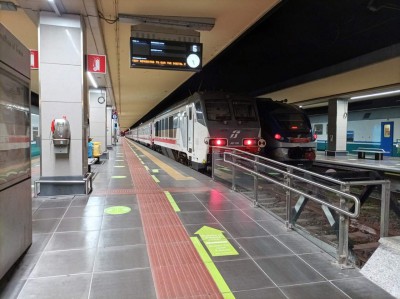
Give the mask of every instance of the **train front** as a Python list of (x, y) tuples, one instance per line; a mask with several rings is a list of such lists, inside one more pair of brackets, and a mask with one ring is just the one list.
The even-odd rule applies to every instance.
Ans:
[(263, 156), (286, 163), (307, 167), (311, 166), (316, 156), (315, 151), (316, 143), (315, 145), (316, 136), (313, 135), (309, 119), (304, 111), (296, 106), (280, 102), (269, 100), (258, 100), (257, 104), (260, 117), (261, 131), (261, 135), (266, 141), (266, 147), (263, 148), (260, 153)]
[(254, 99), (243, 96), (228, 94), (216, 94), (205, 97), (203, 102), (209, 136), (206, 137), (204, 141), (209, 147), (208, 164), (211, 164), (211, 155), (212, 147), (217, 146), (226, 147), (240, 150), (255, 154), (259, 153), (258, 141), (259, 137), (259, 123), (258, 116)]

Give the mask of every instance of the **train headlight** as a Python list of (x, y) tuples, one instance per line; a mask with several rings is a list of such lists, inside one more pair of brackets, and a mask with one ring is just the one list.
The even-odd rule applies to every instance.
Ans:
[(227, 139), (219, 138), (213, 138), (215, 139), (210, 139), (209, 142), (210, 146), (226, 146), (227, 144)]
[(247, 138), (243, 139), (243, 145), (246, 146), (255, 146), (257, 144), (257, 140), (252, 138)]

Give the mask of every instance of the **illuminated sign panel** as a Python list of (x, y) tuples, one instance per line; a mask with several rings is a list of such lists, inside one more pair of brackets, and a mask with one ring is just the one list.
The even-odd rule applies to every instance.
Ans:
[(131, 37), (130, 41), (131, 59), (131, 68), (145, 68), (164, 69), (175, 70), (194, 71), (196, 72), (202, 70), (202, 44), (200, 43), (183, 42), (146, 39)]

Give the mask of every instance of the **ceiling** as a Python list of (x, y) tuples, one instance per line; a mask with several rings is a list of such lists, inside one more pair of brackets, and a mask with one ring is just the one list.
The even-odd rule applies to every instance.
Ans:
[[(115, 106), (118, 112), (120, 127), (124, 129), (153, 115), (168, 105), (182, 99), (197, 90), (224, 90), (277, 99), (286, 99), (290, 102), (320, 99), (379, 88), (391, 88), (400, 84), (400, 7), (398, 0), (296, 0), (265, 0), (239, 1), (221, 0), (217, 1), (169, 0), (56, 0), (62, 3), (64, 13), (79, 14), (85, 16), (88, 46), (87, 52), (91, 54), (106, 54), (108, 60), (107, 75), (96, 75), (96, 82), (107, 90), (108, 104)], [(203, 69), (200, 73), (144, 69), (131, 69), (129, 63), (129, 40), (132, 25), (115, 21), (119, 14), (179, 16), (215, 18), (215, 27), (210, 31), (201, 31), (200, 40), (203, 44)], [(21, 7), (15, 12), (0, 11), (0, 21), (29, 48), (37, 49), (37, 22), (39, 10), (53, 11), (47, 0), (12, 0)], [(39, 92), (37, 71), (32, 71), (32, 91)], [(99, 12), (105, 17), (100, 19)]]

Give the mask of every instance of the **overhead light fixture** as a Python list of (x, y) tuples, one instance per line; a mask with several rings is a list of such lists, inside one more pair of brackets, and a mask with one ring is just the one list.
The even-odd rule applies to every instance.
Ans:
[(400, 93), (400, 90), (394, 90), (392, 91), (382, 92), (370, 94), (358, 96), (355, 96), (350, 98), (351, 100), (358, 99), (370, 98), (374, 97), (378, 97), (387, 95), (396, 94)]
[(134, 25), (143, 24), (148, 24), (160, 26), (171, 27), (175, 27), (195, 30), (204, 31), (208, 31), (212, 30), (215, 24), (215, 18), (192, 17), (170, 16), (148, 15), (136, 15), (118, 14), (118, 18), (120, 22), (130, 23)]
[(54, 11), (58, 16), (61, 16), (61, 13), (59, 8), (58, 7), (56, 2), (58, 1), (56, 0), (48, 0), (48, 1), (50, 5)]
[(92, 85), (96, 88), (98, 88), (98, 86), (92, 74), (93, 73), (87, 72), (89, 80), (90, 80)]
[(0, 1), (0, 10), (13, 11), (17, 11), (17, 7), (13, 2), (7, 1)]

